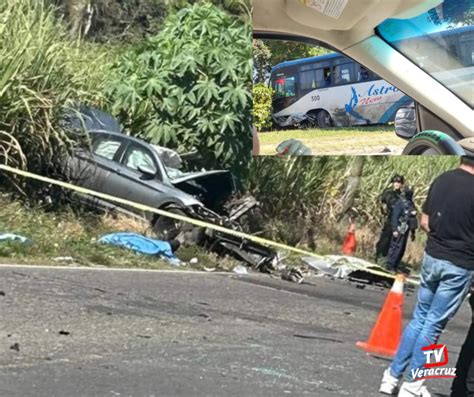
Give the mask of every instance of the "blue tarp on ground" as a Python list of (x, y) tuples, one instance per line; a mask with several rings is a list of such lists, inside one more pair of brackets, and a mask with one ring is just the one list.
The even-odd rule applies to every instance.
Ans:
[(170, 263), (176, 266), (180, 265), (181, 261), (175, 256), (169, 243), (165, 241), (152, 239), (139, 234), (122, 232), (123, 233), (114, 233), (103, 236), (98, 240), (101, 243), (109, 244), (129, 249), (142, 254), (158, 256), (166, 260)]

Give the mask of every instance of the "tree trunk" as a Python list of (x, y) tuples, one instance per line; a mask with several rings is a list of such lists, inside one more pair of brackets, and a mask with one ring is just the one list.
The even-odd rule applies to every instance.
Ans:
[(66, 17), (70, 27), (69, 31), (72, 37), (79, 37), (87, 33), (90, 27), (92, 16), (93, 7), (92, 6), (92, 0), (65, 0)]
[(342, 202), (342, 207), (338, 217), (340, 221), (346, 213), (353, 207), (356, 196), (358, 192), (363, 171), (364, 164), (366, 159), (362, 156), (356, 156), (353, 161), (350, 167), (349, 175), (345, 191), (343, 196), (341, 200)]

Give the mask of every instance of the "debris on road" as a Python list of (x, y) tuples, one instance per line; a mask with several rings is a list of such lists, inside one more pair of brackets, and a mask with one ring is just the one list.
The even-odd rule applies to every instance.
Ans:
[[(392, 275), (384, 269), (379, 266), (362, 259), (353, 257), (345, 256), (328, 255), (320, 259), (312, 257), (301, 257), (302, 261), (312, 269), (321, 274), (340, 279), (347, 279), (351, 281), (363, 282), (373, 284), (380, 284), (384, 286), (391, 286), (393, 282)], [(387, 274), (386, 277), (381, 274), (375, 274), (370, 271), (372, 270)]]
[(297, 338), (306, 339), (315, 339), (320, 340), (337, 343), (345, 343), (341, 340), (332, 338), (324, 337), (321, 336), (316, 334), (294, 334), (293, 336)]
[(17, 351), (18, 352), (20, 351), (20, 347), (19, 343), (15, 343), (9, 347), (11, 348), (9, 349)]
[(6, 295), (4, 291), (0, 291), (0, 296), (5, 296)]
[(70, 332), (68, 331), (61, 330), (58, 332), (59, 334), (60, 335), (66, 336), (70, 335)]
[(70, 256), (59, 256), (61, 257), (57, 257), (53, 258), (54, 261), (59, 262), (73, 262), (74, 260), (74, 258)]
[(179, 243), (174, 240), (169, 242), (161, 240), (152, 239), (136, 233), (113, 233), (101, 237), (98, 242), (113, 245), (129, 249), (141, 254), (152, 255), (157, 256), (165, 260), (169, 263), (175, 266), (179, 266), (183, 264), (181, 260), (175, 256), (174, 251), (179, 247)]
[(246, 267), (242, 265), (237, 265), (239, 266), (234, 267), (233, 272), (237, 274), (248, 274), (248, 271)]
[(290, 268), (286, 268), (282, 270), (281, 274), (281, 278), (284, 280), (297, 283), (300, 284), (304, 281), (304, 277), (302, 273), (299, 269), (298, 269), (294, 267)]

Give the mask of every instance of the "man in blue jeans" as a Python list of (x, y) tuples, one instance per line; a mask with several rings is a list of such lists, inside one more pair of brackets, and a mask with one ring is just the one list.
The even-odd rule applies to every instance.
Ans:
[[(432, 184), (422, 211), (421, 226), (428, 234), (428, 239), (422, 266), (420, 286), (418, 292), (418, 299), (411, 322), (406, 328), (396, 355), (391, 365), (384, 373), (379, 392), (391, 395), (398, 393), (399, 397), (417, 396), (426, 397), (431, 396), (422, 380), (416, 377), (417, 370), (422, 368), (427, 362), (422, 348), (436, 342), (440, 334), (457, 311), (468, 293), (474, 268), (474, 156), (464, 156), (458, 169), (449, 171), (439, 176)], [(404, 374), (404, 381), (398, 391), (398, 385)]]

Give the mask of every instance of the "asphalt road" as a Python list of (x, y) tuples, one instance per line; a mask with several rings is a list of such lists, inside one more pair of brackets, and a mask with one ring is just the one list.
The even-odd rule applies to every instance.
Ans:
[[(355, 341), (366, 339), (388, 291), (370, 287), (361, 289), (350, 283), (317, 278), (309, 285), (297, 285), (261, 275), (241, 276), (203, 273), (195, 274), (156, 272), (60, 269), (0, 266), (0, 396), (42, 397), (65, 396), (273, 396), (294, 395), (376, 397), (380, 377), (388, 361), (368, 355), (355, 347)], [(466, 303), (441, 338), (450, 351), (450, 364), (454, 364), (471, 318)], [(447, 379), (430, 383), (434, 395), (442, 396), (449, 392), (450, 383)], [(406, 315), (410, 314), (414, 296), (409, 292), (405, 308)]]

